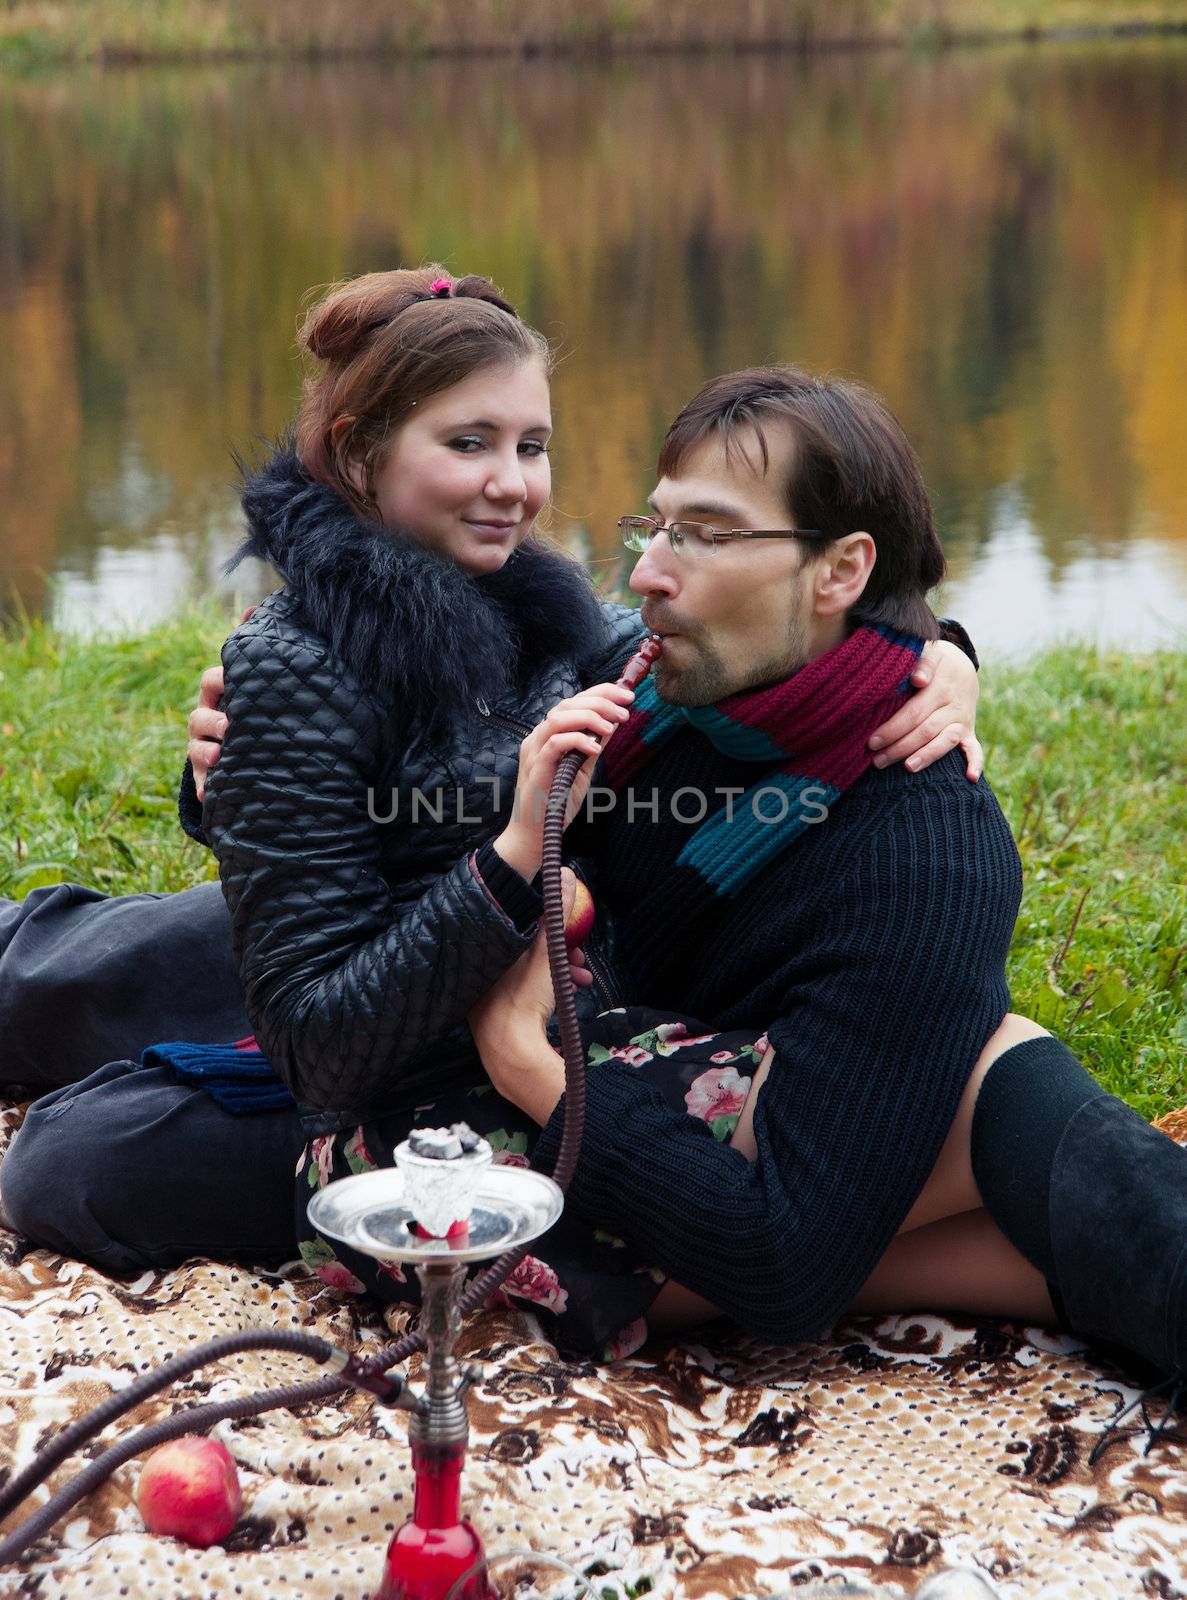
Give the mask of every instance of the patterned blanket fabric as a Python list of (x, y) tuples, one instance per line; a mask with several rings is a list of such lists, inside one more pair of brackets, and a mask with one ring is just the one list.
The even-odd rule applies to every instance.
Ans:
[[(1140, 1430), (1129, 1427), (1092, 1468), (1086, 1457), (1119, 1402), (1136, 1396), (1127, 1376), (1084, 1354), (1076, 1341), (1039, 1329), (920, 1315), (852, 1319), (825, 1342), (780, 1350), (742, 1339), (724, 1323), (680, 1344), (654, 1343), (608, 1369), (562, 1361), (524, 1310), (503, 1308), (472, 1319), (462, 1334), (464, 1356), (483, 1362), (487, 1376), (474, 1393), (465, 1503), (484, 1535), (500, 1593), (633, 1595), (685, 1597), (872, 1594), (883, 1600), (910, 1595), (932, 1574), (952, 1565), (977, 1568), (1005, 1600), (1114, 1600), (1123, 1596), (1187, 1597), (1187, 1429), (1143, 1458)], [(374, 1592), (388, 1535), (410, 1512), (411, 1478), (405, 1419), (353, 1394), (302, 1415), (275, 1413), (215, 1430), (238, 1462), (246, 1511), (226, 1546), (202, 1552), (145, 1533), (133, 1501), (137, 1464), (124, 1468), (0, 1579), (0, 1595), (266, 1600), (283, 1593), (349, 1600)], [(302, 1327), (351, 1346), (387, 1339), (404, 1314), (369, 1315), (299, 1267), (268, 1277), (201, 1261), (122, 1283), (0, 1233), (0, 1466), (6, 1476), (57, 1430), (177, 1348), (244, 1325)], [(286, 1357), (248, 1355), (205, 1370), (138, 1414), (137, 1425), (199, 1403), (307, 1375)], [(591, 1575), (590, 1591), (548, 1558)], [(0, 1109), (0, 1145), (18, 1118)]]

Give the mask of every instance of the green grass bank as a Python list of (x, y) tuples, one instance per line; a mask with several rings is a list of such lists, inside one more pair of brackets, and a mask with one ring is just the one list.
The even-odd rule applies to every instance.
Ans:
[[(1150, 1117), (1187, 1103), (1187, 793), (1182, 708), (1187, 702), (1187, 651), (1135, 656), (1070, 647), (1041, 655), (1027, 665), (985, 666), (980, 729), (987, 748), (987, 770), (1020, 844), (1027, 886), (1010, 962), (1014, 1004), (1063, 1037), (1107, 1086)], [(0, 640), (0, 895), (19, 898), (36, 887), (63, 881), (84, 881), (112, 893), (180, 889), (216, 875), (209, 855), (179, 833), (174, 791), (199, 672), (216, 659), (226, 623), (213, 609), (199, 609), (139, 637), (79, 642), (33, 621)]]
[(1187, 28), (1187, 0), (748, 0), (748, 5), (723, 6), (716, 0), (399, 0), (381, 7), (368, 0), (127, 0), (4, 0), (0, 5), (0, 66), (18, 70), (64, 62), (180, 60), (283, 56), (327, 57), (483, 53), (599, 53), (689, 49), (828, 48), (881, 45), (937, 46), (952, 42)]

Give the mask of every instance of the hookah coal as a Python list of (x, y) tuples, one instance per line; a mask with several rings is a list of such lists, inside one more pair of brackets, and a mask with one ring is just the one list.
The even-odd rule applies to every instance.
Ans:
[[(347, 1353), (316, 1336), (295, 1331), (257, 1329), (228, 1334), (172, 1358), (67, 1427), (0, 1490), (0, 1519), (5, 1518), (68, 1457), (128, 1411), (210, 1362), (250, 1350), (279, 1350), (305, 1356), (332, 1370), (327, 1377), (193, 1408), (147, 1427), (105, 1450), (0, 1544), (0, 1567), (12, 1562), (125, 1462), (175, 1437), (203, 1432), (217, 1422), (318, 1402), (352, 1387), (411, 1414), (409, 1433), (414, 1469), (413, 1516), (392, 1536), (376, 1600), (493, 1600), (483, 1547), (476, 1531), (460, 1512), (460, 1483), (468, 1438), (467, 1393), (481, 1375), (478, 1366), (458, 1367), (453, 1348), (463, 1319), (484, 1304), (525, 1255), (529, 1244), (556, 1221), (577, 1162), (585, 1118), (584, 1056), (565, 939), (561, 878), (562, 841), (569, 791), (586, 756), (574, 751), (563, 757), (551, 786), (544, 817), (542, 867), (545, 935), (565, 1069), (565, 1107), (561, 1142), (552, 1178), (521, 1168), (491, 1167), (489, 1146), (459, 1126), (438, 1141), (423, 1134), (399, 1147), (396, 1167), (343, 1179), (322, 1189), (310, 1204), (310, 1218), (319, 1230), (379, 1259), (414, 1263), (423, 1289), (419, 1328), (367, 1358)], [(663, 650), (659, 639), (647, 638), (617, 680), (633, 690)], [(393, 1369), (419, 1350), (426, 1353), (424, 1392), (415, 1396)], [(467, 1264), (498, 1257), (463, 1288)]]

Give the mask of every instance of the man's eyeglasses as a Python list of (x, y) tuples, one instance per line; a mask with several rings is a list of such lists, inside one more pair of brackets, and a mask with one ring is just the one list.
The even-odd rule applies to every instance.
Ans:
[(679, 554), (687, 551), (710, 554), (723, 542), (737, 539), (802, 538), (812, 540), (830, 540), (833, 536), (819, 530), (802, 528), (791, 530), (722, 529), (701, 522), (681, 520), (665, 525), (654, 517), (626, 516), (619, 519), (617, 524), (627, 548), (640, 553), (645, 552), (656, 535), (665, 532), (673, 551)]

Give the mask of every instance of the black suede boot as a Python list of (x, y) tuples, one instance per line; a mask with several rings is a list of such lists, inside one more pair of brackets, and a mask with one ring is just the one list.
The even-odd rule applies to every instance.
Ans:
[[(1139, 1403), (1152, 1446), (1187, 1393), (1187, 1151), (1111, 1095), (1083, 1104), (1068, 1123), (1056, 1151), (1049, 1191), (1049, 1223), (1055, 1263), (1054, 1277), (1072, 1330), (1130, 1351), (1155, 1369), (1162, 1379), (1114, 1419), (1113, 1428)], [(1146, 1404), (1158, 1395), (1162, 1414), (1157, 1427), (1150, 1419)], [(1094, 1460), (1110, 1440), (1107, 1433), (1093, 1452)]]
[[(1097, 1084), (1063, 1045), (1048, 1036), (1021, 1044), (1003, 1054), (987, 1073), (975, 1108), (972, 1135), (972, 1169), (985, 1207), (1012, 1243), (1043, 1272), (1066, 1328), (1109, 1348), (1106, 1353), (1154, 1387), (1118, 1415), (1092, 1455), (1095, 1460), (1126, 1413), (1140, 1405), (1153, 1445), (1187, 1391), (1187, 1151)], [(1157, 1394), (1162, 1415), (1157, 1427), (1150, 1419), (1146, 1403)]]

